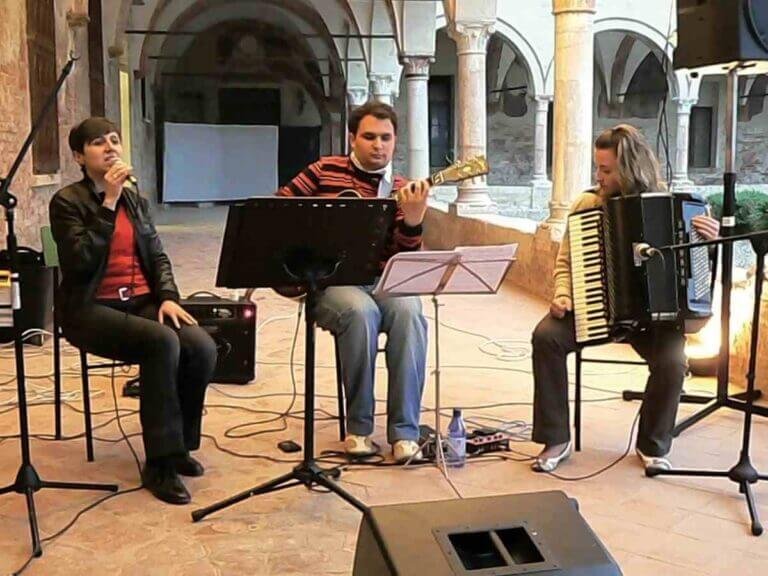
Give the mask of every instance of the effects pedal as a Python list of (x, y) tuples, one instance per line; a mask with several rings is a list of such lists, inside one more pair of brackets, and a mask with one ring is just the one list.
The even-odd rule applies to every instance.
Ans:
[(505, 451), (509, 451), (509, 435), (492, 429), (481, 428), (474, 430), (468, 434), (466, 444), (466, 450), (468, 454), (481, 454), (490, 452)]

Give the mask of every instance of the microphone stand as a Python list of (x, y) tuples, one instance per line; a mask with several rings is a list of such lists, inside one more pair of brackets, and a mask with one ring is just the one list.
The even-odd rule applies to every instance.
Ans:
[[(732, 278), (733, 244), (729, 242), (722, 245), (721, 296), (720, 332), (721, 336), (717, 374), (717, 388), (715, 397), (708, 406), (678, 423), (673, 430), (673, 436), (677, 437), (685, 430), (723, 407), (743, 410), (745, 395), (740, 394), (730, 397), (728, 392), (730, 353), (730, 315)], [(749, 67), (740, 62), (728, 69), (726, 92), (726, 112), (725, 131), (726, 135), (725, 168), (723, 183), (723, 198), (721, 224), (721, 233), (723, 237), (734, 238), (736, 193), (737, 174), (735, 169), (738, 105), (738, 74), (740, 69)], [(761, 394), (758, 390), (752, 392), (758, 399)]]
[(314, 451), (315, 359), (315, 304), (320, 288), (319, 284), (333, 276), (341, 263), (341, 259), (333, 262), (319, 260), (311, 250), (301, 248), (289, 253), (283, 264), (284, 269), (298, 284), (307, 287), (305, 305), (305, 396), (304, 419), (304, 447), (302, 461), (292, 471), (213, 504), (193, 511), (191, 515), (193, 522), (198, 522), (210, 514), (233, 505), (253, 496), (269, 493), (294, 486), (303, 485), (309, 489), (316, 485), (320, 486), (337, 495), (365, 514), (369, 513), (366, 505), (335, 482), (342, 472), (338, 468), (324, 469), (318, 465)]
[(32, 125), (31, 130), (6, 177), (0, 179), (0, 204), (4, 208), (7, 225), (7, 248), (9, 255), (11, 282), (11, 305), (13, 309), (13, 326), (19, 414), (21, 452), (22, 460), (14, 483), (0, 489), (0, 494), (14, 492), (25, 495), (32, 541), (33, 555), (37, 557), (43, 555), (34, 502), (34, 493), (45, 488), (72, 490), (101, 490), (115, 492), (119, 489), (115, 484), (100, 484), (47, 481), (41, 479), (31, 462), (25, 379), (25, 369), (23, 347), (19, 266), (16, 236), (14, 230), (14, 218), (17, 199), (8, 191), (17, 172), (48, 112), (56, 102), (57, 96), (67, 77), (71, 72), (77, 59), (72, 54), (64, 67), (52, 92)]
[[(758, 340), (759, 336), (761, 300), (765, 266), (764, 260), (768, 251), (768, 230), (753, 233), (732, 236), (709, 241), (668, 246), (659, 249), (681, 250), (699, 246), (707, 246), (720, 244), (729, 245), (736, 241), (749, 239), (757, 257), (757, 269), (755, 278), (754, 303), (750, 344), (750, 352), (747, 382), (746, 400), (742, 403), (728, 398), (724, 405), (742, 410), (744, 414), (744, 422), (742, 434), (742, 443), (739, 461), (727, 471), (684, 469), (664, 469), (652, 467), (646, 469), (646, 476), (651, 477), (662, 475), (677, 476), (712, 477), (724, 477), (738, 484), (740, 493), (745, 495), (751, 519), (751, 533), (759, 537), (763, 532), (751, 485), (761, 480), (768, 480), (768, 475), (760, 475), (752, 464), (750, 457), (752, 413), (768, 416), (768, 408), (753, 405), (754, 399)], [(724, 378), (728, 381), (729, 370), (725, 370)]]

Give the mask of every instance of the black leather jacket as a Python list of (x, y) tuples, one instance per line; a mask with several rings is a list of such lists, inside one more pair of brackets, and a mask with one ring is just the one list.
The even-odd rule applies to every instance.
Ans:
[[(109, 254), (110, 244), (115, 227), (116, 212), (102, 206), (102, 199), (96, 192), (90, 179), (86, 178), (59, 190), (50, 201), (49, 211), (52, 233), (57, 245), (62, 280), (59, 295), (59, 307), (63, 314), (62, 321), (65, 326), (76, 319), (77, 310), (84, 305), (91, 302), (104, 274)], [(171, 262), (165, 253), (150, 214), (148, 202), (136, 192), (124, 187), (119, 203), (124, 203), (129, 218), (134, 226), (136, 247), (141, 266), (152, 292), (159, 301), (170, 300), (179, 302), (179, 292), (173, 277)]]

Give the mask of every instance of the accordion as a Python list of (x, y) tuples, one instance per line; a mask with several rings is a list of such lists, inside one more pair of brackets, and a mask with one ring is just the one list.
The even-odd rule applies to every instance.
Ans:
[(707, 205), (700, 196), (684, 193), (653, 193), (641, 195), (616, 197), (608, 200), (604, 206), (571, 214), (568, 219), (573, 306), (577, 344), (611, 340), (629, 331), (645, 328), (656, 322), (684, 321), (687, 331), (695, 331), (712, 315), (710, 258), (708, 247), (694, 247), (687, 250), (657, 250), (654, 256), (646, 259), (640, 250), (642, 246), (659, 247), (704, 240), (691, 225), (693, 216), (707, 213)]

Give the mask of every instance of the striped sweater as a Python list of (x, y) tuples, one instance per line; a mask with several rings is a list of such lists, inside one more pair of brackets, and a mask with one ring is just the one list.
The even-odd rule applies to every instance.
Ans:
[[(373, 198), (377, 197), (381, 175), (364, 171), (355, 166), (349, 156), (326, 156), (311, 164), (278, 191), (277, 196), (302, 196), (335, 197), (345, 190), (353, 189), (362, 197)], [(398, 207), (392, 229), (390, 229), (381, 265), (381, 270), (390, 257), (399, 252), (420, 250), (422, 242), (422, 225), (412, 227), (405, 224), (403, 211)], [(396, 174), (393, 178), (393, 190), (397, 190), (406, 185), (409, 181)]]

